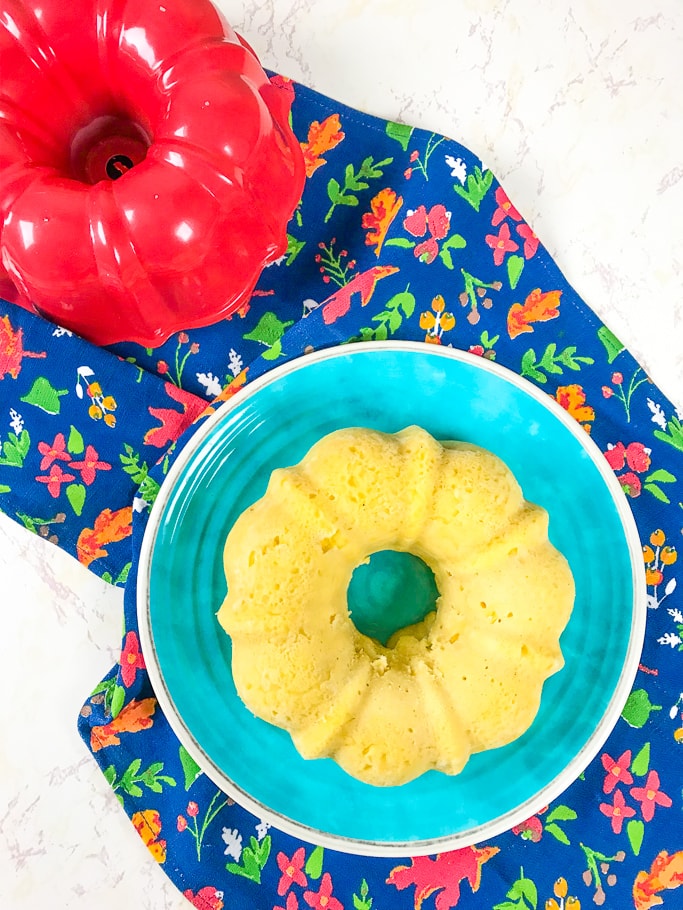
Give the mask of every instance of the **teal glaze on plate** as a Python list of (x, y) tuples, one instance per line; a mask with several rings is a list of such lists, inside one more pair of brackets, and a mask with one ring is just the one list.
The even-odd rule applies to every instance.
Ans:
[[(645, 626), (639, 538), (624, 498), (604, 458), (582, 429), (543, 393), (511, 373), (483, 359), (417, 344), (380, 343), (337, 348), (288, 363), (257, 380), (195, 434), (164, 484), (148, 525), (139, 580), (141, 636), (156, 692), (178, 735), (205, 770), (248, 808), (305, 839), (353, 852), (392, 854), (429, 852), (483, 840), (527, 818), (566, 788), (599, 750), (619, 715), (635, 674)], [(461, 774), (452, 778), (432, 771), (401, 787), (376, 788), (351, 778), (330, 759), (305, 761), (298, 755), (287, 733), (252, 716), (237, 696), (231, 676), (230, 641), (214, 617), (226, 593), (221, 557), (225, 538), (238, 515), (264, 493), (272, 469), (297, 463), (321, 436), (343, 427), (362, 426), (392, 433), (414, 423), (441, 440), (464, 440), (492, 450), (511, 467), (527, 498), (549, 510), (551, 540), (570, 562), (577, 588), (575, 608), (561, 641), (566, 666), (545, 683), (539, 712), (530, 730), (510, 746), (473, 756)]]

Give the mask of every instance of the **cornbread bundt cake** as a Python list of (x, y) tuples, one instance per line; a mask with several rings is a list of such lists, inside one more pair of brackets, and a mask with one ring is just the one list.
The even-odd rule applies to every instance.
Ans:
[[(467, 443), (440, 443), (416, 426), (391, 435), (360, 428), (342, 429), (319, 440), (298, 465), (273, 471), (265, 495), (238, 518), (226, 541), (223, 561), (229, 590), (217, 618), (232, 640), (232, 670), (238, 694), (253, 714), (288, 731), (303, 758), (330, 756), (352, 776), (375, 786), (400, 785), (430, 769), (459, 774), (473, 752), (504, 746), (528, 730), (538, 710), (544, 680), (564, 665), (558, 641), (573, 607), (574, 583), (567, 561), (548, 541), (547, 511), (525, 501), (515, 477), (499, 457)], [(385, 645), (358, 632), (348, 612), (347, 591), (354, 569), (375, 552), (387, 549), (414, 553), (432, 569), (439, 593), (435, 609), (417, 624), (398, 630)]]

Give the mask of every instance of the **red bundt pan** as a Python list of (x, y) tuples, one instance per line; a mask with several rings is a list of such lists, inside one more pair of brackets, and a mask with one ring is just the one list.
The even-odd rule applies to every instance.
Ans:
[(102, 345), (130, 339), (154, 347), (178, 329), (210, 324), (233, 312), (248, 299), (263, 268), (286, 250), (286, 225), (299, 200), (305, 177), (301, 150), (288, 124), (291, 92), (270, 83), (253, 52), (206, 0), (0, 0), (0, 294)]

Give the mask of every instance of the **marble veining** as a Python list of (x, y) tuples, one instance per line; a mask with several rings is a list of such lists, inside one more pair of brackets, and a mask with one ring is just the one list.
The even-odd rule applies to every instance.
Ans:
[[(663, 0), (652, 14), (635, 0), (614, 4), (567, 0), (552, 5), (539, 0), (434, 0), (427, 5), (408, 0), (220, 0), (218, 5), (268, 66), (362, 110), (448, 134), (484, 158), (578, 291), (626, 344), (674, 404), (683, 405), (683, 296), (681, 292), (683, 217), (683, 154), (680, 139), (683, 105), (679, 76), (683, 49), (683, 22), (677, 0)], [(34, 910), (39, 907), (159, 910), (185, 910), (187, 903), (149, 856), (75, 732), (77, 714), (88, 691), (114, 663), (120, 638), (122, 597), (56, 548), (0, 515), (0, 577), (4, 627), (0, 642), (0, 677), (4, 695), (0, 707), (0, 906), (9, 910)], [(11, 419), (0, 413), (0, 426)]]

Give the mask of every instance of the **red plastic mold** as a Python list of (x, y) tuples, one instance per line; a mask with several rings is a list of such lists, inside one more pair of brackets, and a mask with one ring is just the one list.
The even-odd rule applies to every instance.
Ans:
[(285, 80), (272, 85), (253, 52), (208, 0), (0, 0), (0, 294), (101, 345), (132, 339), (152, 348), (179, 329), (209, 324), (231, 314), (249, 298), (263, 267), (286, 252), (286, 225), (299, 201), (305, 177), (301, 149), (288, 124), (292, 93)]

